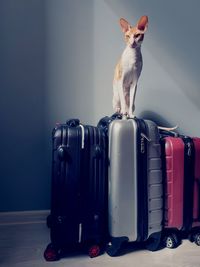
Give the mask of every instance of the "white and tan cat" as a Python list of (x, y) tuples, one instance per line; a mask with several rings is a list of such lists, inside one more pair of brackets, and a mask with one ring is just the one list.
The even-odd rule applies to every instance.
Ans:
[(141, 45), (143, 41), (145, 32), (146, 32), (148, 25), (148, 16), (142, 16), (135, 27), (132, 27), (125, 19), (121, 18), (120, 20), (120, 24), (125, 37), (126, 47), (122, 54), (122, 55), (115, 69), (113, 84), (113, 107), (115, 111), (131, 118), (135, 117), (134, 116), (135, 104), (135, 100), (137, 88), (137, 83), (142, 69), (143, 61), (142, 63)]
[[(144, 35), (148, 27), (148, 16), (142, 16), (137, 23), (137, 25), (133, 27), (123, 18), (120, 19), (120, 24), (125, 37), (126, 47), (122, 54), (121, 58), (116, 66), (114, 75), (113, 84), (113, 107), (116, 113), (120, 113), (124, 116), (131, 118), (135, 117), (134, 113), (135, 109), (135, 100), (137, 88), (137, 83), (142, 70), (143, 61), (142, 60), (141, 47), (144, 37)], [(177, 126), (170, 128), (158, 126), (158, 128), (163, 130), (170, 131), (176, 130), (179, 127)]]

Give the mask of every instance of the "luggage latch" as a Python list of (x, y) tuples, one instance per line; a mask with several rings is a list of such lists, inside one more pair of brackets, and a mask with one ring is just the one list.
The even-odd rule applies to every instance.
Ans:
[(100, 157), (101, 159), (102, 154), (102, 150), (100, 146), (101, 145), (95, 145), (94, 148), (94, 152), (93, 153), (95, 154), (93, 154), (95, 158), (99, 159)]
[(66, 221), (66, 216), (57, 216), (57, 223), (62, 224)]
[(68, 155), (67, 150), (67, 146), (62, 145), (58, 147), (57, 151), (59, 159), (62, 161), (67, 159), (67, 153)]

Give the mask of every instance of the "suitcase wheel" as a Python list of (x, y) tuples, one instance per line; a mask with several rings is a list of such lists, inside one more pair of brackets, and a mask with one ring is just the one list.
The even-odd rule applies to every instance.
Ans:
[(51, 228), (52, 222), (52, 216), (50, 215), (48, 215), (46, 220), (46, 224), (48, 228)]
[(161, 248), (160, 239), (161, 238), (155, 239), (157, 238), (149, 238), (151, 239), (147, 240), (146, 245), (146, 249), (153, 252), (154, 251), (156, 251), (160, 249)]
[(118, 255), (119, 255), (120, 250), (121, 246), (118, 247), (117, 245), (117, 247), (113, 245), (108, 245), (107, 250), (106, 251), (109, 256), (114, 257)]
[(168, 235), (164, 238), (164, 244), (167, 248), (171, 248), (172, 249), (178, 247), (179, 243), (180, 243), (178, 237), (175, 233), (172, 233)]
[(191, 242), (194, 242), (194, 237), (192, 233), (191, 232), (188, 236), (188, 240)]
[(200, 232), (198, 232), (194, 234), (194, 241), (196, 245), (200, 246)]
[(89, 247), (88, 251), (88, 255), (92, 258), (96, 257), (100, 255), (101, 250), (99, 245), (93, 245)]
[(112, 240), (108, 245), (106, 251), (109, 256), (114, 257), (120, 255), (121, 251), (122, 248), (126, 246), (129, 240), (128, 237), (115, 237), (117, 238), (112, 238)]
[(51, 243), (50, 246), (49, 244), (44, 252), (44, 257), (46, 261), (56, 261), (60, 259), (59, 253), (58, 250), (55, 249), (52, 245)]

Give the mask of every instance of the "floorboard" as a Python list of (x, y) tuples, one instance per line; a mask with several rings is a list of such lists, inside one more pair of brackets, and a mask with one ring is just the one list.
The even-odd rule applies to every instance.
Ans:
[(191, 267), (200, 267), (200, 247), (186, 240), (177, 249), (171, 250), (166, 248), (156, 252), (150, 252), (145, 250), (131, 251), (123, 256), (112, 258), (106, 254), (103, 255), (97, 258), (91, 259), (86, 255), (75, 255), (64, 258), (57, 262), (50, 263), (45, 261), (43, 257), (43, 252), (46, 246), (49, 242), (49, 231), (44, 222), (37, 221), (33, 223), (29, 222), (20, 224), (21, 223), (13, 224), (4, 224), (0, 225), (0, 266), (5, 267), (39, 267), (54, 266), (59, 267), (63, 266), (76, 267), (88, 267), (93, 266), (98, 267), (129, 267), (133, 266), (140, 267)]

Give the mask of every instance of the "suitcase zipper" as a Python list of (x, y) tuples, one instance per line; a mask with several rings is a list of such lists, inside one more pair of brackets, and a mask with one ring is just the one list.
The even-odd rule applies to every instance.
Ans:
[(145, 152), (145, 139), (149, 142), (151, 142), (151, 139), (148, 138), (146, 134), (142, 133), (141, 134), (141, 149), (140, 150), (143, 155)]
[(144, 121), (142, 120), (137, 119), (134, 121), (136, 121), (138, 129), (138, 137), (137, 142), (139, 146), (140, 144), (140, 152), (138, 155), (138, 176), (137, 174), (138, 180), (138, 236), (137, 241), (145, 241), (148, 235), (148, 203), (147, 198), (148, 194), (147, 187), (147, 140), (151, 140), (147, 137), (146, 132), (146, 125)]
[(194, 148), (193, 144), (192, 139), (186, 136), (182, 137), (182, 138), (185, 145), (184, 158), (184, 163), (185, 161), (184, 168), (184, 187), (183, 212), (183, 229), (181, 229), (186, 231), (190, 229), (192, 225), (192, 220), (193, 216), (192, 214), (193, 200), (194, 170)]
[(190, 142), (188, 143), (187, 144), (187, 153), (188, 157), (190, 157), (192, 152), (192, 147)]

